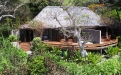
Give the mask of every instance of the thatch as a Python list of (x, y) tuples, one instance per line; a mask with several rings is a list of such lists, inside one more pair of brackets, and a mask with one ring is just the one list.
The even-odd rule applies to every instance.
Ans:
[[(63, 27), (73, 26), (71, 20), (70, 22), (69, 17), (66, 11), (64, 10), (59, 6), (48, 6), (44, 8), (34, 19), (35, 20), (43, 22), (44, 26), (47, 28), (57, 28), (61, 27), (57, 20), (55, 18), (56, 16), (57, 18), (60, 22)], [(67, 10), (69, 11), (72, 16), (73, 14), (73, 19), (76, 19), (75, 22), (76, 20), (75, 25), (78, 26), (85, 26), (89, 27), (102, 26), (101, 24), (100, 26), (100, 16), (96, 14), (87, 7), (77, 7), (73, 6), (75, 7), (71, 7)]]
[(32, 28), (28, 25), (30, 24), (23, 24), (25, 25), (21, 25), (20, 28), (21, 29), (30, 29)]

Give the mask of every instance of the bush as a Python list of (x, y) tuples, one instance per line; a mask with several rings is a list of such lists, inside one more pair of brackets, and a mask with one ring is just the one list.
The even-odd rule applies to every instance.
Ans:
[(35, 37), (32, 41), (32, 45), (34, 46), (39, 44), (40, 42), (41, 44), (41, 38), (39, 37)]
[(22, 50), (14, 47), (12, 46), (9, 40), (4, 39), (2, 42), (0, 50), (0, 57), (1, 55), (0, 61), (1, 59), (0, 66), (0, 75), (19, 75), (17, 74), (26, 75), (27, 73), (27, 66), (26, 68), (27, 59), (28, 55), (27, 57), (27, 53), (26, 53)]
[(102, 58), (100, 54), (95, 54), (90, 52), (90, 54), (89, 52), (87, 58), (88, 60), (87, 61), (92, 64), (96, 65), (97, 63), (101, 61)]
[(32, 57), (30, 60), (29, 59), (27, 66), (28, 64), (29, 71), (29, 75), (44, 75), (42, 74), (46, 73), (47, 70), (44, 64), (44, 57), (39, 55), (37, 56)]
[[(116, 60), (119, 58), (112, 58), (105, 60), (102, 61), (95, 65), (91, 64), (84, 64), (80, 65), (74, 62), (68, 62), (64, 60), (60, 60), (62, 59), (58, 56), (54, 54), (48, 53), (46, 53), (46, 56), (50, 58), (55, 62), (65, 68), (66, 68), (66, 72), (70, 74), (71, 75), (120, 75), (121, 73), (121, 65), (120, 61)], [(98, 56), (97, 54), (89, 53), (88, 60), (86, 58), (87, 63), (89, 61), (90, 63), (94, 63), (98, 62), (101, 57), (98, 53)]]
[(118, 43), (117, 45), (120, 49), (121, 47), (121, 36), (118, 36)]
[(60, 56), (61, 54), (61, 50), (55, 47), (52, 47), (52, 50), (50, 52), (56, 55)]
[(48, 51), (49, 46), (47, 44), (43, 44), (41, 41), (41, 38), (37, 37), (35, 37), (32, 42), (31, 51), (32, 49), (33, 53), (32, 51), (33, 55), (37, 55), (44, 54), (45, 51)]
[(41, 42), (41, 38), (40, 37), (36, 37), (32, 40), (32, 44), (31, 49), (35, 55), (40, 53), (41, 51), (41, 47), (42, 43)]
[(14, 35), (9, 35), (9, 37), (8, 38), (10, 42), (16, 42), (18, 40), (18, 36)]
[(118, 53), (119, 49), (116, 45), (116, 47), (109, 46), (107, 50), (104, 51), (108, 54), (107, 55), (111, 57), (112, 56), (116, 55)]
[(105, 75), (120, 75), (121, 73), (121, 68), (120, 70), (121, 65), (119, 61), (115, 58), (110, 58), (112, 59), (109, 59), (103, 62), (96, 66), (96, 69), (99, 71), (95, 72), (98, 74)]

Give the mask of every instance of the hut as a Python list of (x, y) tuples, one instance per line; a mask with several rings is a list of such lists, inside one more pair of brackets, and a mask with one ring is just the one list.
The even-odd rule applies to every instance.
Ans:
[[(46, 36), (46, 40), (47, 39), (51, 41), (60, 41), (60, 38), (61, 40), (64, 36), (63, 37), (62, 33), (60, 33), (59, 28), (64, 27), (69, 27), (73, 26), (72, 27), (74, 26), (72, 25), (70, 20), (68, 18), (69, 16), (65, 10), (60, 6), (48, 6), (44, 8), (43, 9), (33, 20), (34, 21), (38, 21), (42, 22), (45, 28), (43, 35), (43, 39), (44, 41), (44, 36)], [(76, 22), (77, 21), (75, 25), (78, 27), (89, 28), (91, 28), (103, 26), (105, 25), (101, 25), (100, 22), (100, 16), (96, 14), (87, 7), (86, 7), (73, 6), (69, 8), (68, 11), (69, 11), (72, 16), (73, 14), (73, 20), (74, 18)], [(21, 29), (20, 34), (22, 33), (22, 36), (21, 34), (20, 37), (21, 39), (23, 34), (24, 35), (25, 34), (26, 36), (30, 36), (27, 34), (30, 34), (31, 36), (34, 36), (32, 37), (30, 38), (32, 38), (39, 35), (35, 34), (37, 35), (33, 35), (36, 33), (34, 31), (33, 34), (31, 31), (30, 29), (28, 33), (27, 33), (28, 29), (28, 26), (21, 26)], [(96, 35), (98, 34), (98, 37), (101, 38), (101, 33), (99, 30), (98, 33), (95, 34)], [(54, 18), (56, 17), (59, 21), (59, 22)], [(24, 32), (26, 31), (26, 35)], [(61, 25), (59, 23), (60, 21)], [(25, 30), (27, 29), (27, 31)], [(31, 35), (30, 32), (31, 33), (32, 33)]]

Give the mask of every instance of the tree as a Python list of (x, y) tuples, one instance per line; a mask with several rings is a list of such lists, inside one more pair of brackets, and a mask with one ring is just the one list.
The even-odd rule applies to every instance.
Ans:
[(2, 20), (2, 18), (8, 17), (15, 18), (16, 13), (19, 8), (23, 6), (26, 2), (27, 1), (23, 2), (20, 0), (15, 1), (17, 0), (1, 0), (0, 3), (0, 20)]
[(39, 31), (40, 37), (41, 39), (43, 35), (43, 32), (45, 28), (42, 22), (40, 21), (36, 21), (34, 20), (29, 23), (30, 28), (37, 31), (38, 33)]
[[(52, 27), (55, 26), (55, 28), (58, 27), (60, 28), (60, 30), (64, 35), (65, 36), (68, 38), (69, 37), (75, 37), (77, 38), (77, 42), (78, 42), (80, 50), (81, 50), (81, 54), (84, 58), (87, 54), (86, 50), (84, 50), (84, 44), (88, 41), (86, 40), (91, 40), (92, 37), (89, 35), (87, 34), (89, 33), (84, 34), (83, 33), (83, 31), (86, 27), (86, 25), (87, 27), (92, 20), (95, 20), (88, 15), (89, 14), (84, 14), (84, 12), (81, 12), (84, 10), (85, 12), (85, 9), (89, 10), (88, 8), (84, 8), (80, 9), (80, 7), (77, 7), (73, 5), (73, 1), (75, 0), (68, 0), (70, 1), (62, 2), (62, 6), (58, 7), (60, 6), (57, 6), (52, 8), (51, 6), (42, 10), (43, 11), (40, 11), (45, 13), (40, 13), (40, 15), (36, 17), (35, 16), (35, 20), (43, 21), (44, 23), (48, 23), (45, 25), (48, 25)], [(46, 16), (42, 18), (43, 17), (39, 17), (42, 16), (42, 15)], [(85, 35), (83, 37), (82, 34)], [(82, 14), (84, 15), (79, 15)]]
[(29, 2), (26, 0), (27, 1), (21, 0), (4, 0), (0, 1), (0, 33), (1, 31), (0, 35), (2, 35), (6, 37), (10, 34), (10, 33), (12, 29), (12, 34), (14, 29), (18, 29), (19, 26), (24, 23), (28, 20), (29, 20), (30, 16), (30, 14), (28, 6), (25, 4)]
[[(85, 25), (86, 23), (87, 25), (90, 19), (88, 15), (84, 15), (81, 17), (76, 16), (75, 18), (75, 13), (71, 14), (71, 12), (69, 10), (73, 9), (74, 3), (75, 5), (78, 1), (79, 3), (79, 0), (70, 0), (67, 2), (63, 2), (63, 5), (61, 6), (63, 10), (65, 10), (69, 16), (68, 19), (68, 21), (69, 19), (72, 27), (68, 28), (66, 28), (62, 26), (60, 20), (59, 22), (58, 18), (55, 18), (59, 23), (61, 25), (62, 29), (61, 30), (65, 36), (73, 36), (77, 38), (78, 40), (77, 39), (80, 48), (82, 57), (85, 57), (87, 54), (86, 50), (84, 50), (84, 44), (93, 37), (90, 36), (92, 35), (90, 35), (86, 33), (85, 33), (83, 34), (83, 29), (84, 30), (86, 28), (84, 24), (83, 26), (81, 27), (76, 26), (78, 25), (80, 21), (83, 21)], [(87, 18), (85, 20), (80, 20), (83, 18)], [(82, 37), (82, 34), (84, 35)], [(88, 0), (87, 1), (88, 3)]]
[[(78, 28), (76, 25), (76, 22), (77, 18), (75, 21), (74, 17), (75, 18), (74, 16), (76, 16), (69, 13), (71, 12), (67, 10), (71, 7), (62, 7), (64, 11), (65, 10), (69, 16), (68, 18), (70, 21), (72, 27), (66, 27), (68, 28), (63, 27), (61, 23), (55, 15), (55, 18), (58, 22), (60, 24), (61, 28), (60, 30), (63, 32), (64, 36), (69, 37), (73, 36), (77, 38), (78, 40), (77, 39), (81, 52), (81, 54), (84, 58), (87, 54), (86, 50), (84, 50), (84, 47), (85, 42), (83, 39), (84, 42), (80, 42), (82, 41), (81, 32), (82, 34), (81, 30), (82, 32), (82, 28)], [(73, 8), (73, 7), (72, 6), (72, 8)]]
[(44, 7), (49, 6), (56, 6), (60, 5), (60, 2), (57, 0), (30, 0), (30, 2), (28, 4), (29, 7), (31, 12), (32, 12), (32, 17), (35, 17)]
[[(103, 8), (105, 8), (106, 10), (104, 10), (104, 12), (108, 12), (108, 17), (115, 22), (116, 21), (117, 23), (120, 23), (120, 20), (121, 20), (120, 18), (121, 4), (120, 3), (121, 3), (121, 0), (99, 0), (101, 4), (104, 4), (104, 7)], [(107, 10), (107, 11), (106, 10)], [(103, 12), (103, 11), (102, 12)], [(103, 13), (104, 14), (104, 13)], [(111, 13), (111, 14), (110, 14)]]

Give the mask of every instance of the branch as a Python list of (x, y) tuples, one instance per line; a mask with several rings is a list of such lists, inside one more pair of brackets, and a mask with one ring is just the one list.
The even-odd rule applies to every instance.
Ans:
[(16, 7), (14, 11), (13, 16), (15, 16), (17, 10), (25, 4), (25, 2), (21, 4)]
[[(0, 8), (3, 8), (6, 7), (7, 3), (11, 1), (9, 0), (7, 0), (7, 2), (6, 0), (2, 6), (2, 4), (1, 2)], [(1, 9), (0, 14), (2, 14), (3, 10)]]
[[(13, 15), (8, 14), (4, 15), (2, 15), (0, 16), (0, 20), (5, 17), (8, 17), (15, 18), (16, 11), (25, 4), (25, 2), (17, 6), (14, 10)], [(7, 1), (6, 0), (4, 4), (2, 7), (4, 8), (3, 6), (5, 6), (6, 6), (6, 5), (10, 0)], [(3, 11), (1, 10), (0, 14), (2, 14)]]
[(81, 38), (84, 42), (85, 43), (86, 43), (92, 40), (92, 38), (94, 38), (89, 32), (85, 32), (81, 31), (83, 32), (80, 34), (82, 34), (82, 38)]
[(0, 20), (5, 17), (10, 17), (15, 18), (15, 16), (11, 15), (2, 15), (1, 17), (0, 15)]

